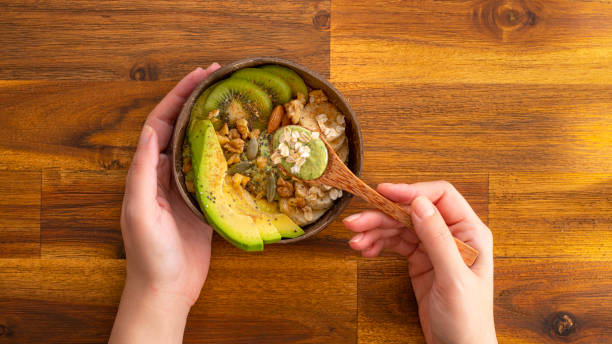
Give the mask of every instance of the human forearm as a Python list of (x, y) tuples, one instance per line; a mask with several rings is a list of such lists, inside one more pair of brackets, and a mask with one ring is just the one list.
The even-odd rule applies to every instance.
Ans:
[(125, 284), (118, 311), (109, 341), (113, 344), (130, 343), (181, 343), (188, 313), (190, 309), (188, 302), (181, 296), (161, 293), (153, 287), (140, 285), (136, 282), (132, 282), (128, 279)]

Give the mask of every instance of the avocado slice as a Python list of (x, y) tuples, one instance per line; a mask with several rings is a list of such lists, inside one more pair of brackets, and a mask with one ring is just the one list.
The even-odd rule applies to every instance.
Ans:
[(281, 212), (280, 211), (277, 203), (272, 203), (268, 202), (264, 199), (257, 199), (255, 201), (257, 209), (262, 212), (266, 214), (270, 217), (272, 223), (283, 238), (293, 238), (298, 237), (304, 234), (304, 232), (300, 226), (299, 226), (292, 220), (286, 215)]
[(255, 204), (255, 200), (251, 194), (241, 187), (229, 187), (223, 190), (226, 196), (226, 198), (231, 200), (233, 206), (241, 213), (250, 217), (253, 221), (264, 243), (273, 243), (281, 240), (281, 235), (273, 223), (271, 216), (258, 210)]
[(192, 164), (195, 176), (195, 192), (198, 203), (209, 224), (223, 237), (235, 246), (247, 251), (263, 251), (263, 241), (255, 223), (253, 219), (239, 210), (226, 195), (225, 189), (233, 187), (226, 183), (227, 164), (213, 126), (210, 120), (193, 119), (188, 131), (188, 138), (192, 154)]

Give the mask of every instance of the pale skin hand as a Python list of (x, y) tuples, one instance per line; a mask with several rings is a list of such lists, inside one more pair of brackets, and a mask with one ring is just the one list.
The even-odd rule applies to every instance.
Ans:
[(212, 229), (193, 214), (181, 199), (175, 186), (170, 180), (171, 174), (169, 159), (164, 153), (171, 136), (175, 120), (184, 102), (197, 85), (220, 66), (214, 63), (205, 70), (198, 68), (181, 80), (148, 116), (138, 142), (138, 146), (128, 173), (121, 217), (121, 226), (126, 254), (127, 277), (109, 343), (181, 343), (188, 312), (197, 299), (209, 270)]
[[(393, 251), (408, 258), (409, 273), (419, 309), (419, 317), (426, 341), (430, 344), (460, 344), (477, 343), (482, 344), (497, 343), (493, 317), (493, 271), (492, 234), (457, 190), (448, 182), (426, 182), (413, 184), (380, 184), (377, 189), (385, 197), (412, 208), (412, 218), (415, 231), (409, 231), (400, 223), (378, 211), (371, 210), (350, 216), (343, 221), (347, 228), (358, 233), (349, 243), (352, 248), (362, 252), (363, 257), (375, 257), (383, 250)], [(453, 240), (452, 235), (480, 251), (479, 256), (471, 268), (465, 265)]]

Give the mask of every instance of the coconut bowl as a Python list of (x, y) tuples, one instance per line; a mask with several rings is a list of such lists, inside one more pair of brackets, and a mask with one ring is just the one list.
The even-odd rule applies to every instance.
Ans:
[[(362, 169), (363, 153), (362, 137), (359, 124), (356, 116), (348, 102), (332, 84), (322, 76), (306, 67), (287, 60), (271, 57), (257, 57), (243, 59), (226, 65), (211, 74), (196, 87), (184, 104), (175, 124), (170, 149), (170, 155), (173, 168), (173, 181), (176, 185), (180, 195), (191, 211), (204, 221), (206, 220), (198, 205), (197, 200), (187, 191), (182, 166), (182, 150), (187, 128), (194, 103), (202, 92), (217, 81), (227, 78), (234, 72), (240, 69), (268, 64), (277, 64), (291, 69), (301, 76), (307, 86), (313, 89), (320, 89), (324, 91), (330, 101), (344, 114), (346, 122), (346, 134), (349, 146), (348, 166), (354, 174), (360, 177)], [(283, 239), (277, 243), (283, 244), (292, 243), (306, 239), (320, 232), (333, 222), (346, 208), (353, 196), (345, 192), (342, 197), (336, 200), (331, 208), (320, 218), (316, 222), (301, 228), (305, 231), (302, 236), (290, 239)]]

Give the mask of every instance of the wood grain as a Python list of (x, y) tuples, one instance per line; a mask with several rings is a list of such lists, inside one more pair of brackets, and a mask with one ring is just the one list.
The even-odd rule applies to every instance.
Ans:
[(38, 258), (40, 254), (40, 212), (41, 202), (40, 198), (41, 182), (41, 172), (27, 171), (0, 171), (0, 227), (1, 231), (0, 238), (0, 258), (11, 257), (29, 257)]
[[(496, 259), (495, 310), (499, 343), (612, 343), (610, 304), (612, 201), (612, 3), (604, 1), (522, 0), (442, 1), (364, 1), (330, 0), (298, 2), (185, 1), (73, 2), (6, 1), (0, 4), (0, 185), (0, 343), (54, 342), (73, 343), (104, 343), (108, 337), (126, 273), (118, 219), (125, 177), (144, 118), (181, 77), (196, 66), (259, 55), (283, 57), (301, 63), (328, 77), (348, 99), (361, 121), (365, 146), (363, 180), (372, 186), (382, 182), (411, 182), (442, 179), (452, 181), (494, 233)], [(215, 235), (210, 277), (189, 319), (184, 342), (229, 343), (423, 343), (404, 260), (386, 252), (379, 259), (361, 259), (346, 243), (353, 236), (338, 220), (312, 239), (290, 245), (268, 245), (263, 253), (245, 254)], [(355, 199), (340, 218), (370, 207)]]
[(359, 261), (358, 273), (358, 333), (359, 343), (387, 343), (391, 344), (410, 343), (425, 343), (419, 322), (417, 305), (408, 275), (408, 265), (404, 258), (388, 258), (382, 259), (364, 259)]
[(375, 83), (337, 83), (338, 88), (354, 107), (360, 122), (364, 138), (364, 175), (369, 171), (470, 172), (612, 172), (612, 115), (612, 87), (592, 85), (468, 85), (461, 84), (425, 85)]
[(3, 1), (0, 7), (0, 44), (4, 47), (0, 61), (0, 79), (152, 80), (176, 80), (198, 66), (206, 66), (213, 62), (226, 63), (247, 57), (262, 56), (284, 57), (306, 65), (329, 76), (329, 30), (330, 0), (293, 2), (281, 1), (270, 1), (251, 4), (236, 0), (230, 1), (183, 1), (175, 3), (156, 1), (118, 3), (111, 1), (92, 2), (86, 1)]
[(543, 2), (532, 0), (430, 1), (377, 1), (374, 7), (370, 1), (334, 0), (332, 4), (331, 49), (332, 82), (438, 83), (533, 84), (612, 84), (612, 23), (609, 19), (612, 14), (612, 3), (596, 1), (578, 1), (572, 2), (557, 0)]
[(148, 114), (162, 98), (173, 86), (174, 82), (150, 82), (144, 83), (122, 82), (92, 82), (0, 81), (0, 101), (3, 105), (0, 116), (3, 125), (0, 129), (0, 153), (4, 157), (0, 163), (0, 169), (25, 169), (62, 168), (90, 170), (108, 170), (127, 169), (143, 122)]
[[(499, 343), (606, 343), (612, 341), (612, 333), (609, 324), (612, 319), (612, 312), (604, 305), (612, 303), (611, 294), (600, 292), (611, 288), (612, 274), (609, 261), (592, 261), (547, 259), (499, 258), (495, 260), (495, 319)], [(425, 343), (420, 329), (417, 310), (408, 275), (408, 263), (402, 259), (386, 259), (359, 260), (359, 341), (363, 343)]]
[(490, 179), (490, 226), (493, 232), (495, 245), (494, 251), (497, 256), (512, 257), (557, 257), (574, 258), (586, 261), (612, 258), (612, 238), (610, 234), (612, 227), (612, 174), (557, 173), (537, 174), (515, 173), (517, 174), (491, 174)]
[[(274, 343), (354, 343), (356, 339), (356, 261), (313, 257), (308, 264), (303, 264), (306, 257), (287, 257), (283, 261), (260, 254), (257, 258), (245, 255), (244, 257), (214, 256), (208, 281), (191, 313), (185, 336), (185, 343), (196, 343), (206, 341), (217, 343), (257, 342)], [(0, 268), (4, 274), (0, 282), (0, 301), (3, 311), (0, 315), (0, 325), (4, 332), (0, 337), (0, 343), (33, 342), (96, 343), (107, 341), (125, 277), (124, 261), (111, 259), (45, 259), (39, 260), (17, 259), (0, 259)]]
[(612, 260), (584, 262), (581, 257), (577, 260), (545, 259), (495, 259), (495, 313), (498, 338), (500, 343), (612, 343), (612, 329), (610, 325), (612, 313), (607, 305), (612, 304), (612, 296), (606, 291), (612, 289), (612, 272), (610, 268)]
[(51, 169), (45, 169), (43, 173), (42, 186), (41, 257), (46, 258), (83, 258), (87, 257), (114, 258), (125, 258), (119, 222), (123, 197), (123, 186), (125, 182), (125, 171), (79, 171)]

